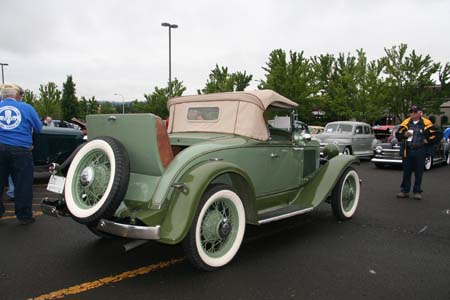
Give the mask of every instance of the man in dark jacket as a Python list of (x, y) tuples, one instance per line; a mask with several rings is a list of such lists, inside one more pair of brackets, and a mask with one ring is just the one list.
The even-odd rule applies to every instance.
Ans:
[(401, 142), (400, 152), (402, 156), (403, 176), (401, 186), (401, 192), (397, 194), (398, 198), (408, 198), (411, 187), (411, 178), (413, 171), (415, 174), (415, 179), (413, 189), (414, 194), (413, 198), (418, 200), (422, 199), (422, 190), (421, 185), (426, 155), (432, 152), (432, 148), (440, 139), (440, 133), (435, 127), (429, 119), (422, 117), (423, 112), (421, 108), (417, 106), (412, 106), (410, 109), (410, 117), (404, 120), (401, 124), (399, 129), (396, 134), (397, 139)]

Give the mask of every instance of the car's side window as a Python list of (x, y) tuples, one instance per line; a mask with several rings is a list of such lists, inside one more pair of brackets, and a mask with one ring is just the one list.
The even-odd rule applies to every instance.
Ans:
[(371, 134), (371, 132), (370, 127), (366, 126), (364, 126), (364, 134)]
[(355, 134), (363, 134), (363, 126), (356, 126), (355, 130)]
[(217, 121), (219, 117), (219, 108), (217, 107), (189, 107), (188, 110), (187, 116), (187, 120), (192, 121), (204, 121), (202, 120), (211, 121)]

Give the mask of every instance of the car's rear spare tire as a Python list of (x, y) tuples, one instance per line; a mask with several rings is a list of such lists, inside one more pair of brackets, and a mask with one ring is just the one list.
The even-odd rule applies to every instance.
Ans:
[(108, 219), (112, 217), (120, 204), (127, 190), (130, 172), (129, 158), (125, 149), (121, 143), (113, 138), (109, 137), (98, 137), (85, 144), (78, 152), (73, 159), (68, 171), (65, 186), (65, 198), (66, 204), (73, 218), (77, 221), (84, 224), (94, 225), (101, 219)]

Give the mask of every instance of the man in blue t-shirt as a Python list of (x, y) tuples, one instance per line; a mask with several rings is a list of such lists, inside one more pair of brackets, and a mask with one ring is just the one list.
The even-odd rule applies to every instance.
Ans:
[[(32, 137), (33, 131), (40, 132), (42, 127), (40, 120), (37, 113), (31, 105), (20, 101), (20, 94), (21, 88), (12, 84), (3, 84), (0, 89), (0, 95), (2, 99), (0, 106), (0, 190), (2, 194), (8, 175), (11, 174), (15, 188), (15, 214), (20, 223), (24, 225), (33, 223), (34, 219), (32, 215), (32, 202), (33, 168), (32, 145)], [(5, 209), (0, 198), (0, 218), (4, 213)]]

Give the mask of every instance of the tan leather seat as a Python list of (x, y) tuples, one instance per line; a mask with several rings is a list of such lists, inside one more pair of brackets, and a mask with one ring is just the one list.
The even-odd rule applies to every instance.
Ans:
[(174, 156), (173, 153), (171, 146), (169, 137), (163, 122), (160, 118), (156, 118), (156, 127), (157, 137), (158, 149), (160, 157), (161, 162), (164, 168), (166, 168), (172, 160)]

